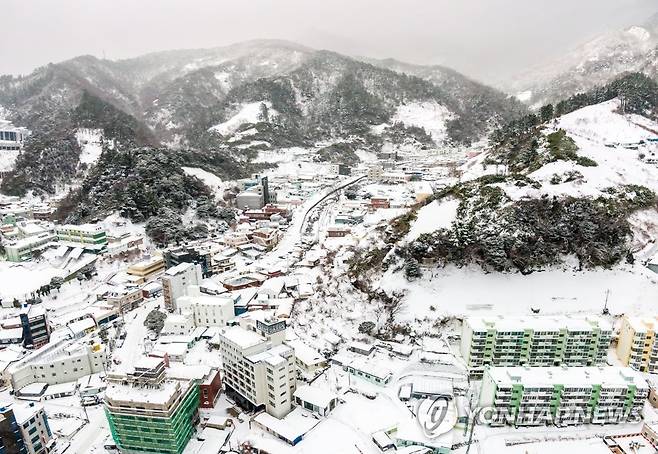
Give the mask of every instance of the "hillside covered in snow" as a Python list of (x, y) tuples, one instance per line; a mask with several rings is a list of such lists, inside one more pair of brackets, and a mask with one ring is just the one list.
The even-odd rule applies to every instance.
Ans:
[[(387, 229), (370, 239), (366, 247), (358, 249), (351, 261), (349, 274), (356, 288), (376, 294), (381, 291), (393, 298), (402, 299), (410, 317), (430, 316), (438, 300), (451, 303), (438, 309), (444, 313), (458, 315), (499, 310), (508, 301), (525, 301), (522, 312), (538, 307), (551, 307), (555, 313), (600, 309), (606, 300), (615, 314), (646, 307), (658, 292), (658, 278), (643, 265), (656, 254), (658, 171), (658, 123), (650, 110), (633, 114), (625, 99), (614, 99), (578, 108), (567, 114), (512, 129), (492, 140), (491, 148), (464, 164), (460, 182), (446, 189), (412, 212), (391, 222)], [(469, 288), (468, 307), (458, 303)], [(472, 293), (475, 289), (482, 289), (482, 295)]]

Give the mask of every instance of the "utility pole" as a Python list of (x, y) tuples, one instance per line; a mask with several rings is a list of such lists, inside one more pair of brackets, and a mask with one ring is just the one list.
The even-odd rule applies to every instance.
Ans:
[(610, 290), (608, 289), (606, 290), (606, 294), (605, 301), (603, 311), (602, 310), (603, 315), (608, 315), (609, 313), (608, 305), (608, 301)]

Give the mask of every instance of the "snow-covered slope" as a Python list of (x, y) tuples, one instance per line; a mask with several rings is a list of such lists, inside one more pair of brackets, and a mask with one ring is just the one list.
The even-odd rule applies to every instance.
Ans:
[(432, 139), (438, 144), (443, 143), (447, 138), (447, 127), (446, 122), (454, 117), (453, 113), (449, 111), (446, 107), (434, 101), (428, 102), (419, 102), (409, 103), (398, 107), (394, 115), (391, 120), (392, 123), (401, 123), (407, 126), (414, 126), (422, 128), (431, 135)]
[(210, 128), (211, 131), (215, 131), (224, 136), (230, 135), (234, 133), (244, 124), (254, 124), (260, 121), (267, 121), (267, 119), (263, 117), (263, 106), (265, 106), (266, 114), (270, 120), (275, 118), (278, 116), (278, 112), (272, 108), (272, 102), (263, 100), (255, 102), (242, 104), (238, 107), (237, 112), (227, 120)]
[(76, 138), (81, 149), (80, 159), (80, 163), (88, 164), (93, 164), (97, 162), (102, 152), (102, 141), (103, 131), (100, 129), (91, 129), (81, 128), (76, 131)]
[(215, 193), (218, 198), (223, 199), (223, 191), (227, 185), (223, 182), (221, 178), (210, 172), (204, 170), (200, 168), (192, 167), (182, 167), (182, 170), (188, 175), (193, 176), (199, 179)]
[[(593, 159), (598, 165), (594, 167), (583, 167), (572, 161), (554, 161), (527, 175), (542, 184), (540, 190), (529, 186), (519, 187), (509, 184), (504, 186), (506, 193), (513, 199), (528, 197), (536, 198), (543, 195), (558, 196), (602, 196), (602, 190), (614, 186), (633, 184), (645, 186), (658, 193), (658, 166), (647, 162), (645, 158), (658, 151), (658, 143), (649, 142), (648, 139), (658, 138), (658, 124), (638, 115), (622, 115), (619, 111), (619, 100), (615, 100), (577, 110), (556, 120), (546, 133), (562, 128), (575, 142), (579, 149), (578, 155)], [(574, 171), (580, 172), (584, 178), (558, 184), (551, 184), (550, 180), (555, 174), (562, 175)]]
[(433, 232), (438, 229), (443, 228), (449, 228), (455, 219), (457, 214), (457, 209), (459, 205), (459, 200), (450, 198), (439, 201), (434, 201), (419, 209), (415, 220), (412, 224), (410, 231), (407, 235), (406, 240), (411, 241), (417, 239), (421, 234)]

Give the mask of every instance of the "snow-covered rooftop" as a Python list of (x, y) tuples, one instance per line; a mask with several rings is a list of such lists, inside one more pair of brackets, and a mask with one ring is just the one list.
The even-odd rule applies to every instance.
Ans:
[(257, 333), (238, 326), (233, 326), (222, 330), (220, 335), (229, 341), (235, 344), (241, 348), (246, 349), (257, 345), (267, 341), (265, 338)]
[(648, 389), (648, 383), (641, 373), (628, 368), (620, 367), (605, 367), (497, 367), (489, 368), (487, 373), (497, 385), (505, 385), (521, 384), (525, 387), (534, 386), (551, 386), (558, 384), (569, 386), (600, 384), (604, 386), (625, 386), (634, 385), (640, 388)]
[(499, 331), (515, 331), (515, 332), (527, 330), (542, 331), (557, 331), (564, 329), (571, 331), (592, 331), (596, 328), (611, 331), (613, 327), (605, 319), (596, 316), (584, 317), (560, 316), (525, 316), (519, 317), (498, 315), (500, 316), (476, 317), (470, 317), (464, 322), (475, 331), (486, 331), (492, 329)]
[(337, 395), (326, 389), (321, 388), (308, 385), (304, 385), (297, 388), (293, 395), (294, 397), (322, 408), (327, 408), (332, 400), (336, 399)]

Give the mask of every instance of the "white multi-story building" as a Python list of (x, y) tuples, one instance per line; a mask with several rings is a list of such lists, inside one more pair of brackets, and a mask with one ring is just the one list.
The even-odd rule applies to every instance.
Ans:
[(22, 434), (26, 450), (28, 454), (40, 454), (50, 452), (52, 435), (49, 425), (48, 419), (43, 407), (34, 403), (30, 403), (26, 405), (15, 405), (11, 407), (13, 411), (18, 425)]
[(243, 320), (239, 326), (234, 326), (223, 329), (220, 334), (220, 347), (224, 368), (223, 382), (227, 393), (243, 406), (252, 409), (264, 408), (271, 415), (280, 419), (292, 410), (293, 394), (296, 388), (296, 374), (294, 349), (283, 343), (286, 325), (284, 321), (270, 319), (265, 321), (257, 320)]
[(234, 312), (234, 300), (226, 297), (202, 293), (198, 285), (192, 285), (187, 287), (185, 295), (180, 297), (176, 300), (176, 312), (169, 314), (166, 319), (162, 332), (163, 334), (180, 335), (188, 335), (197, 327), (225, 327), (229, 321), (235, 317)]
[(204, 327), (217, 326), (222, 327), (227, 325), (228, 321), (235, 317), (234, 310), (234, 301), (232, 298), (201, 293), (198, 285), (192, 285), (187, 288), (186, 295), (179, 297), (176, 302), (178, 309), (181, 314), (188, 313), (192, 313), (195, 326), (206, 326)]
[(629, 368), (615, 367), (494, 367), (486, 370), (483, 381), (480, 396), (480, 407), (491, 409), (491, 425), (512, 424), (522, 426), (554, 424), (558, 425), (603, 424), (637, 421), (641, 420), (643, 407), (649, 392), (649, 385), (640, 373)]
[(62, 340), (47, 345), (18, 361), (9, 368), (10, 381), (15, 392), (20, 392), (21, 388), (33, 383), (59, 384), (78, 380), (79, 378), (106, 370), (107, 366), (107, 353), (105, 345), (97, 342), (90, 344), (85, 341), (74, 341)]
[(192, 314), (187, 313), (185, 314), (172, 313), (167, 315), (167, 318), (165, 319), (161, 335), (168, 336), (168, 335), (179, 336), (186, 336), (191, 334), (194, 330), (196, 326), (195, 326)]
[(20, 150), (23, 146), (25, 140), (29, 134), (29, 131), (25, 128), (13, 126), (10, 121), (0, 120), (0, 151), (7, 150)]
[(463, 324), (461, 344), (461, 353), (472, 375), (480, 376), (488, 366), (516, 366), (520, 365), (539, 366), (591, 366), (605, 363), (606, 358), (612, 335), (612, 326), (600, 317), (579, 318), (539, 316), (517, 317), (472, 317), (465, 320)]
[(200, 265), (191, 263), (184, 262), (166, 270), (162, 278), (163, 296), (166, 310), (173, 312), (177, 309), (176, 302), (179, 297), (184, 296), (188, 286), (193, 285), (200, 286), (202, 279), (202, 271)]
[(17, 262), (29, 260), (35, 252), (44, 248), (56, 240), (56, 236), (52, 233), (47, 231), (37, 235), (31, 236), (16, 240), (7, 241), (4, 247), (7, 256), (7, 260)]

